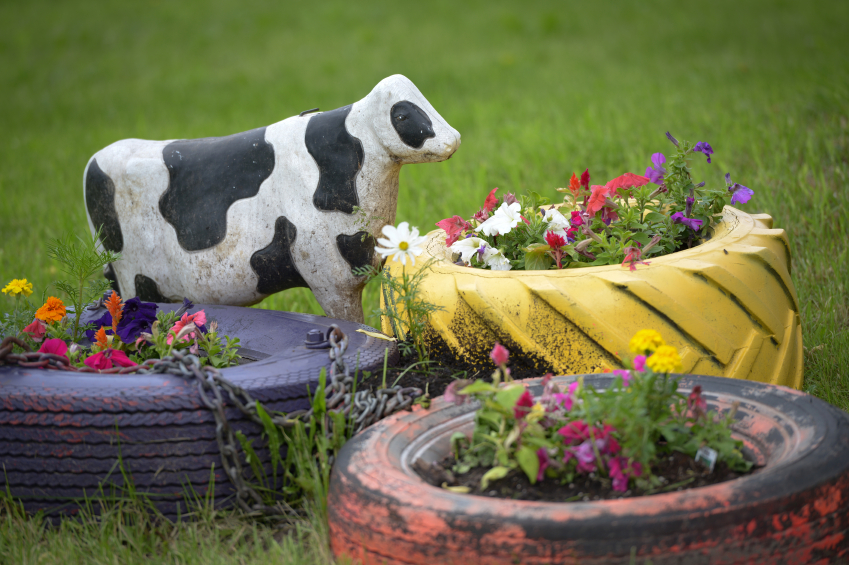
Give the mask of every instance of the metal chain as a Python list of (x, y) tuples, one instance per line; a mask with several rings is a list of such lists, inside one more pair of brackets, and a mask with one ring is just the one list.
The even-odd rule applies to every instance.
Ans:
[[(26, 343), (14, 337), (7, 337), (0, 345), (0, 364), (16, 364), (24, 367), (115, 374), (172, 374), (196, 382), (201, 400), (214, 416), (216, 424), (216, 436), (224, 471), (236, 491), (237, 503), (244, 512), (265, 515), (292, 514), (292, 510), (281, 505), (271, 506), (264, 504), (260, 495), (244, 478), (242, 459), (238, 456), (239, 445), (224, 412), (226, 404), (222, 390), (242, 414), (261, 427), (263, 423), (257, 412), (257, 402), (247, 391), (223, 377), (218, 369), (210, 366), (202, 367), (198, 356), (177, 351), (159, 360), (147, 360), (141, 365), (98, 371), (86, 367), (78, 368), (69, 364), (66, 357), (53, 354), (32, 352)], [(354, 434), (375, 422), (398, 411), (409, 408), (415, 399), (424, 393), (418, 387), (402, 387), (398, 385), (384, 389), (355, 391), (355, 380), (344, 357), (348, 344), (348, 337), (334, 323), (327, 334), (330, 347), (330, 383), (325, 387), (326, 411), (342, 412), (355, 424)], [(274, 415), (266, 409), (274, 424), (286, 428), (292, 428), (298, 419), (308, 427), (314, 414), (311, 408), (282, 415)], [(23, 354), (12, 354), (14, 344), (26, 350)]]

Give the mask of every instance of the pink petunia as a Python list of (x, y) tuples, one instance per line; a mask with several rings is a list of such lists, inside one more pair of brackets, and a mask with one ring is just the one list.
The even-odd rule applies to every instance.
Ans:
[(622, 378), (623, 383), (624, 387), (629, 385), (632, 378), (631, 372), (627, 370), (623, 370), (613, 370), (613, 374)]
[(128, 367), (138, 365), (134, 361), (130, 360), (123, 351), (109, 348), (88, 358), (83, 362), (92, 369), (99, 370), (111, 369), (115, 365), (123, 367)]
[(54, 338), (53, 339), (49, 339), (44, 342), (38, 351), (41, 353), (46, 353), (53, 354), (64, 357), (67, 362), (68, 360), (67, 356), (68, 346), (62, 339)]
[(40, 320), (36, 318), (32, 323), (24, 327), (22, 331), (28, 335), (31, 339), (37, 343), (41, 342), (44, 338), (46, 331), (46, 325)]
[(634, 358), (633, 362), (634, 370), (640, 372), (645, 370), (646, 359), (646, 355), (639, 355)]
[[(183, 315), (174, 325), (168, 335), (167, 342), (169, 345), (173, 342), (174, 335), (178, 334), (183, 327), (190, 323), (194, 323), (198, 327), (205, 325), (206, 321), (205, 312), (202, 310), (193, 314), (185, 313)], [(196, 337), (195, 332), (193, 332), (188, 335), (183, 337), (181, 341), (187, 341)]]
[(589, 426), (584, 421), (578, 420), (569, 423), (565, 426), (559, 429), (557, 433), (564, 437), (564, 443), (571, 444), (580, 441), (584, 441), (589, 438)]
[(537, 482), (542, 481), (544, 477), (544, 473), (545, 469), (549, 467), (551, 463), (549, 456), (545, 448), (540, 447), (536, 453), (539, 463), (539, 468), (536, 480)]

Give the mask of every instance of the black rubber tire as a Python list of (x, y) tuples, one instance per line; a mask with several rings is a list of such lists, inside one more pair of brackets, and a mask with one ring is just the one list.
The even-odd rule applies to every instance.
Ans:
[[(678, 389), (685, 393), (700, 384), (711, 409), (725, 410), (740, 401), (734, 433), (745, 443), (747, 454), (764, 467), (742, 478), (702, 488), (619, 500), (561, 503), (521, 501), (454, 493), (427, 484), (413, 471), (414, 460), (435, 461), (449, 455), (451, 435), (457, 431), (471, 432), (473, 405), (455, 406), (437, 398), (430, 410), (392, 415), (346, 443), (333, 469), (328, 504), (332, 548), (336, 555), (349, 554), (366, 564), (485, 563), (627, 563), (634, 550), (638, 564), (650, 559), (655, 565), (726, 563), (847, 563), (849, 551), (849, 415), (812, 396), (783, 387), (727, 378), (684, 376)], [(598, 387), (609, 386), (610, 375), (585, 375), (585, 382)], [(539, 379), (527, 381), (536, 394), (541, 393)], [(576, 377), (557, 377), (566, 383)]]
[[(107, 375), (53, 371), (5, 366), (0, 367), (0, 461), (5, 472), (5, 483), (13, 496), (21, 498), (27, 511), (45, 510), (50, 517), (76, 513), (79, 505), (62, 501), (97, 494), (99, 485), (124, 487), (119, 458), (138, 492), (149, 493), (161, 512), (171, 519), (190, 510), (186, 497), (189, 485), (197, 496), (205, 496), (213, 481), (215, 506), (226, 507), (234, 502), (233, 489), (222, 469), (213, 416), (201, 401), (196, 385), (174, 375)], [(389, 347), (389, 363), (397, 362), (398, 352), (395, 344), (354, 331), (359, 328), (375, 331), (368, 326), (319, 316), (228, 306), (198, 305), (194, 311), (204, 309), (208, 319), (218, 321), (220, 334), (240, 338), (241, 354), (257, 361), (222, 370), (223, 376), (246, 390), (269, 409), (284, 412), (309, 408), (309, 395), (315, 391), (321, 366), (329, 368), (328, 349), (306, 349), (304, 342), (308, 330), (325, 330), (335, 322), (350, 339), (345, 358), (352, 370), (358, 359), (360, 369), (376, 371), (382, 367), (385, 351)], [(241, 431), (259, 447), (261, 430), (232, 407), (224, 411), (233, 428)], [(256, 450), (266, 466), (270, 458), (268, 449)], [(162, 309), (173, 310), (180, 305), (160, 304)]]

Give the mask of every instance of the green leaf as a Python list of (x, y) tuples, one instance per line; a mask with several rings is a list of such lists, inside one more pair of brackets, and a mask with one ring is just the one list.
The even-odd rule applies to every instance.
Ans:
[(493, 392), (497, 390), (493, 385), (482, 380), (478, 380), (473, 383), (465, 387), (459, 391), (459, 394), (464, 395), (475, 393), (484, 392)]
[(546, 270), (550, 268), (553, 263), (553, 259), (547, 253), (551, 248), (547, 245), (536, 243), (524, 249), (525, 253), (524, 258), (526, 270)]
[(539, 469), (539, 460), (534, 450), (528, 446), (524, 446), (517, 451), (516, 456), (520, 467), (525, 473), (532, 485), (536, 483), (537, 476)]
[(523, 394), (526, 389), (520, 385), (515, 385), (507, 388), (501, 389), (496, 393), (495, 400), (501, 406), (509, 410), (514, 407), (519, 397)]
[(481, 477), (480, 490), (485, 490), (489, 485), (490, 481), (498, 480), (504, 478), (511, 469), (501, 466), (497, 466), (492, 468), (488, 471)]
[(318, 386), (315, 393), (312, 405), (313, 411), (317, 417), (324, 414), (326, 411), (326, 399), (325, 395), (326, 381), (326, 368), (322, 367), (320, 373)]

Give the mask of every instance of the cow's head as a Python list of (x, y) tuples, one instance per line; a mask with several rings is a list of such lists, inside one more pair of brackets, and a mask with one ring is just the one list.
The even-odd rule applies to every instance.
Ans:
[(460, 146), (461, 135), (441, 117), (411, 81), (402, 75), (393, 75), (379, 82), (367, 97), (373, 127), (380, 142), (394, 160), (402, 164), (436, 162), (448, 159)]

